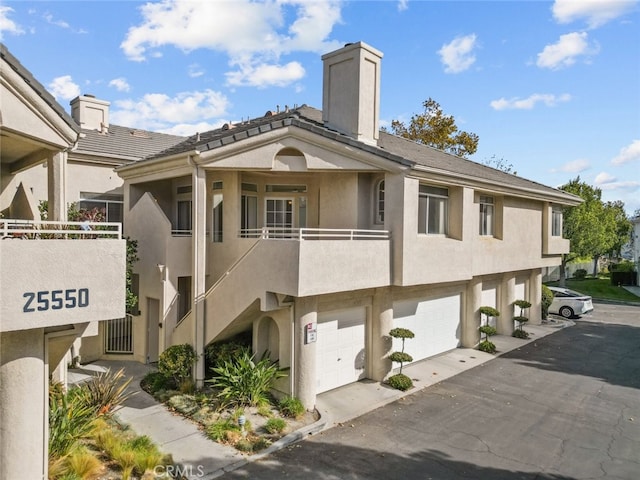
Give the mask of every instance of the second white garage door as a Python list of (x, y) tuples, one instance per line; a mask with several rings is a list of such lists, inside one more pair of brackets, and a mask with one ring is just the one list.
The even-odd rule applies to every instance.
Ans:
[(347, 309), (318, 313), (316, 353), (317, 351), (317, 394), (326, 391), (363, 379), (365, 375), (365, 329), (366, 311), (365, 306)]
[[(461, 303), (461, 292), (436, 298), (428, 298), (404, 300), (394, 302), (394, 327), (408, 328), (415, 334), (415, 338), (406, 340), (405, 347), (405, 352), (411, 355), (415, 362), (459, 347), (460, 337)], [(393, 351), (402, 349), (401, 340), (393, 339)]]

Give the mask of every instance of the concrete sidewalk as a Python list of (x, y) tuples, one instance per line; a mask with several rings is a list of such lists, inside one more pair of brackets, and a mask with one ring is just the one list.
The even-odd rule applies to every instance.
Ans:
[(140, 388), (140, 381), (153, 367), (135, 362), (121, 361), (100, 361), (69, 371), (69, 383), (77, 383), (97, 372), (124, 368), (127, 376), (133, 377), (130, 388), (138, 392), (116, 413), (119, 419), (130, 426), (137, 434), (149, 436), (163, 451), (172, 455), (182, 475), (190, 480), (206, 480), (218, 477), (247, 463), (262, 458), (283, 447), (311, 435), (349, 420), (489, 361), (500, 355), (535, 341), (560, 329), (573, 324), (571, 321), (553, 319), (542, 325), (525, 325), (531, 337), (527, 340), (498, 335), (491, 338), (498, 351), (495, 356), (473, 349), (459, 348), (441, 355), (407, 366), (402, 371), (414, 380), (414, 388), (404, 393), (377, 382), (365, 380), (321, 394), (317, 397), (316, 407), (321, 417), (317, 422), (288, 435), (262, 452), (251, 456), (243, 455), (233, 448), (222, 445), (207, 439), (194, 422), (173, 414)]

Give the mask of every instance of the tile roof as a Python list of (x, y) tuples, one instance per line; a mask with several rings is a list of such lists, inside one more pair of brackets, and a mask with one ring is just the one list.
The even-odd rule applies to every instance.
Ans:
[(184, 141), (186, 137), (142, 130), (110, 124), (106, 132), (102, 133), (97, 130), (82, 129), (82, 134), (77, 146), (73, 153), (103, 156), (115, 159), (135, 161), (158, 153)]
[(562, 191), (464, 158), (381, 131), (377, 146), (364, 143), (324, 126), (320, 110), (304, 105), (300, 107), (275, 114), (268, 113), (264, 116), (244, 122), (191, 136), (186, 140), (147, 158), (158, 158), (197, 150), (204, 152), (276, 129), (292, 126), (304, 129), (333, 140), (338, 141), (401, 164), (418, 169), (422, 167), (447, 174), (461, 176), (495, 184), (551, 195), (564, 197), (576, 201), (577, 197)]
[(0, 56), (16, 73), (22, 77), (26, 84), (28, 84), (35, 92), (41, 98), (54, 110), (56, 114), (76, 132), (80, 132), (80, 127), (40, 82), (38, 82), (28, 69), (21, 64), (8, 50), (4, 44), (0, 42)]

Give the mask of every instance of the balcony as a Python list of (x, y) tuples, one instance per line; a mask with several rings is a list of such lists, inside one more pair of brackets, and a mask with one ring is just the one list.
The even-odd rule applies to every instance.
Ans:
[(0, 263), (2, 270), (2, 285), (0, 289), (0, 331), (9, 331), (58, 326), (125, 317), (126, 243), (122, 238), (120, 223), (88, 222), (46, 222), (0, 219)]

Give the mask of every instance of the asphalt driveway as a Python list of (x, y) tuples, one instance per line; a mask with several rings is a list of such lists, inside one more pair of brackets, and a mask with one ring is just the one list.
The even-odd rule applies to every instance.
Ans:
[(607, 479), (634, 480), (640, 477), (640, 307), (597, 305), (593, 315), (577, 320), (576, 324), (443, 382), (362, 416), (347, 424), (333, 428), (224, 476), (228, 479), (432, 479)]

